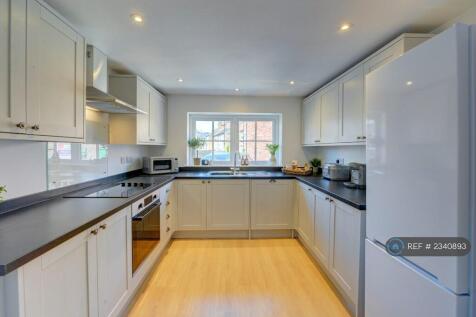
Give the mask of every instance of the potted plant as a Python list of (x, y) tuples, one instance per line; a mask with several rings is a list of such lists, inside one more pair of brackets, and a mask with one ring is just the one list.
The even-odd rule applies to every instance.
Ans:
[(197, 166), (200, 165), (200, 158), (198, 155), (198, 149), (202, 147), (205, 143), (206, 142), (202, 139), (197, 137), (195, 137), (188, 140), (188, 144), (191, 149), (196, 151), (196, 157), (193, 158), (194, 164), (195, 165)]
[(316, 176), (319, 174), (319, 170), (321, 165), (321, 160), (317, 158), (313, 158), (310, 162), (311, 165), (313, 170), (313, 175)]
[(2, 194), (6, 192), (7, 192), (6, 187), (5, 185), (0, 185), (0, 201), (4, 200), (3, 199), (3, 198)]
[(271, 161), (272, 165), (276, 165), (276, 154), (279, 148), (279, 145), (277, 144), (267, 144), (266, 146), (271, 156), (270, 159), (270, 163)]

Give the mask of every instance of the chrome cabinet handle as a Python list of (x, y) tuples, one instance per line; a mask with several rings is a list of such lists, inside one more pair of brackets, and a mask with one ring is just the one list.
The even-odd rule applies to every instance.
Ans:
[(310, 188), (307, 189), (308, 191), (312, 191), (312, 189)]
[(362, 137), (361, 136), (357, 136), (357, 138), (359, 141)]
[(150, 141), (154, 141), (155, 142), (157, 140), (150, 138)]
[(98, 229), (95, 229), (90, 232), (92, 235), (97, 235), (98, 233)]
[(170, 214), (166, 214), (166, 219), (169, 219), (170, 218)]
[(321, 141), (319, 140), (314, 140), (314, 142), (316, 142), (317, 143)]
[(169, 193), (170, 191), (170, 189), (166, 189), (166, 193)]
[(105, 230), (107, 226), (106, 224), (102, 224), (102, 226), (101, 224), (99, 228)]
[(167, 201), (166, 204), (166, 206), (169, 206), (170, 205), (170, 201)]
[(26, 128), (25, 127), (25, 126), (24, 122), (20, 122), (16, 124), (16, 127), (22, 129)]
[(328, 201), (330, 200), (329, 197), (325, 197), (325, 200)]
[(170, 227), (167, 227), (166, 230), (166, 232), (169, 232), (170, 231)]
[(270, 178), (269, 183), (274, 183), (277, 181), (275, 179), (271, 179)]
[(366, 136), (362, 136), (362, 139), (366, 139)]
[(40, 127), (39, 124), (36, 124), (32, 126), (31, 129), (37, 131), (41, 128)]

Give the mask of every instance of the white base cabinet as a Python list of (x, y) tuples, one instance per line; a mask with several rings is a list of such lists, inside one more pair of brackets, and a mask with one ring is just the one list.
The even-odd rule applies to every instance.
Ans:
[(18, 315), (28, 317), (99, 316), (116, 316), (127, 297), (129, 280), (131, 276), (130, 265), (130, 256), (129, 231), (131, 210), (129, 206), (103, 221), (26, 264), (17, 271), (17, 286), (20, 294), (24, 294), (23, 302), (19, 301)]
[(249, 228), (249, 180), (179, 180), (177, 183), (177, 230), (231, 230), (229, 229), (241, 230)]
[(332, 207), (330, 203), (330, 197), (320, 192), (316, 192), (315, 199), (316, 197), (315, 213), (314, 230), (315, 234), (314, 236), (313, 247), (316, 255), (321, 263), (324, 267), (328, 267), (329, 263), (329, 257), (331, 245), (331, 225)]
[(38, 317), (89, 316), (89, 284), (88, 277), (89, 273), (88, 258), (88, 252), (91, 242), (91, 236), (89, 230), (80, 234), (23, 266), (19, 271), (19, 280), (23, 282), (19, 285), (20, 294), (23, 289), (23, 306), (20, 301), (19, 315), (23, 312), (24, 317)]
[(362, 316), (364, 299), (363, 295), (364, 261), (365, 215), (365, 211), (358, 210), (302, 183), (298, 185), (298, 224), (297, 228), (301, 241), (311, 252), (342, 294), (349, 309), (357, 316)]
[(316, 191), (311, 187), (302, 183), (298, 183), (298, 223), (297, 230), (300, 236), (310, 245), (311, 245), (314, 239), (314, 216), (315, 218)]
[(177, 183), (177, 230), (206, 230), (207, 207), (206, 181), (202, 180), (179, 180)]
[(249, 211), (250, 193), (249, 180), (209, 180), (206, 182), (207, 200), (207, 230), (247, 230), (249, 227)]
[(175, 182), (171, 182), (162, 187), (159, 194), (160, 198), (161, 206), (160, 213), (161, 211), (161, 221), (160, 219), (161, 227), (161, 244), (167, 245), (171, 238), (175, 230), (176, 226), (175, 221), (176, 204), (176, 197)]
[(294, 180), (278, 179), (271, 179), (267, 180), (251, 180), (251, 229), (290, 229), (294, 228), (294, 212), (293, 208), (294, 188)]
[(97, 228), (91, 230), (90, 247), (88, 254), (89, 279), (91, 287), (90, 288), (90, 316), (104, 317), (117, 315), (122, 305), (127, 297), (128, 286), (129, 280), (132, 274), (129, 263), (131, 262), (128, 240), (128, 231), (130, 224), (131, 209), (129, 207), (115, 214), (99, 224)]

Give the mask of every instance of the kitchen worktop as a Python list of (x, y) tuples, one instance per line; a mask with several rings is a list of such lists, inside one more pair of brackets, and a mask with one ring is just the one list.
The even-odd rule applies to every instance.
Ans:
[[(286, 175), (278, 171), (258, 172), (246, 175), (235, 176), (231, 175), (212, 175), (207, 171), (186, 171), (175, 174), (157, 175), (141, 175), (149, 178), (152, 185), (138, 196), (127, 198), (64, 198), (65, 194), (59, 197), (53, 198), (0, 215), (0, 276), (5, 275), (63, 242), (112, 215), (147, 194), (176, 179), (267, 179), (271, 178), (290, 179), (296, 179), (360, 210), (365, 210), (365, 191), (345, 188), (342, 182), (335, 182), (326, 180), (321, 177)], [(88, 190), (102, 189), (112, 183), (88, 187)]]

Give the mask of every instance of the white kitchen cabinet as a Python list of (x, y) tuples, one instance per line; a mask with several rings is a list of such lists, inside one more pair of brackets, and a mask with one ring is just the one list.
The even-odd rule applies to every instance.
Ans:
[(149, 124), (150, 134), (149, 139), (156, 144), (165, 145), (167, 142), (167, 113), (166, 100), (164, 96), (155, 90), (150, 90), (150, 107)]
[(298, 210), (298, 230), (299, 234), (307, 243), (311, 246), (314, 239), (314, 227), (315, 205), (315, 190), (308, 186), (300, 182), (298, 191), (299, 195)]
[(345, 293), (354, 303), (358, 304), (359, 286), (359, 279), (363, 276), (358, 274), (363, 266), (363, 254), (365, 230), (364, 224), (365, 220), (364, 215), (365, 213), (339, 201), (330, 198), (331, 209), (330, 244), (329, 272), (340, 287)]
[[(93, 255), (89, 260), (89, 266), (92, 268), (96, 263), (97, 267), (97, 316), (102, 317), (116, 315), (119, 311), (127, 296), (129, 278), (131, 274), (129, 264), (130, 258), (128, 252), (128, 226), (130, 226), (130, 208), (126, 208), (110, 217), (99, 224), (98, 231), (96, 238), (96, 260)], [(96, 315), (94, 311), (91, 315)]]
[(134, 75), (109, 75), (109, 92), (113, 95), (136, 107), (144, 113), (133, 114), (110, 114), (110, 133), (109, 138), (111, 144), (134, 144), (165, 145), (167, 142), (167, 121), (166, 98), (160, 93), (139, 77)]
[(165, 245), (169, 242), (175, 230), (176, 198), (175, 184), (176, 183), (172, 182), (167, 184), (160, 189), (160, 200), (162, 204), (161, 207), (161, 242)]
[(9, 139), (46, 140), (73, 142), (80, 142), (84, 140), (85, 82), (85, 39), (68, 25), (60, 16), (44, 3), (33, 0), (22, 1), (18, 0), (1, 0), (0, 5), (4, 7), (0, 10), (1, 27), (0, 32), (0, 66), (2, 70), (0, 80), (0, 137)]
[(365, 123), (364, 116), (364, 78), (363, 65), (359, 65), (348, 72), (339, 80), (341, 93), (340, 112), (340, 131), (339, 142), (359, 142), (365, 139), (363, 132)]
[(334, 79), (303, 101), (302, 108), (302, 146), (309, 146), (349, 144), (364, 145), (366, 137), (366, 113), (365, 90), (365, 75), (399, 57), (407, 51), (433, 36), (429, 34), (408, 34), (406, 32), (343, 74)]
[(27, 119), (26, 128), (28, 133), (35, 135), (83, 138), (84, 134), (85, 62), (85, 40), (67, 24), (38, 2), (34, 0), (28, 0), (27, 31)]
[(301, 133), (302, 139), (302, 145), (314, 145), (318, 144), (321, 140), (321, 93), (317, 93), (312, 95), (304, 100), (302, 106), (302, 129)]
[(321, 105), (321, 138), (320, 143), (326, 144), (327, 143), (334, 143), (339, 142), (340, 133), (339, 132), (339, 127), (340, 123), (339, 118), (339, 104), (340, 100), (339, 95), (339, 82), (335, 82), (322, 90)]
[(316, 197), (314, 231), (315, 232), (314, 239), (313, 247), (316, 255), (323, 266), (327, 268), (328, 266), (329, 260), (331, 233), (331, 205), (329, 196), (326, 195), (320, 192), (316, 192)]
[(206, 223), (207, 215), (207, 194), (206, 181), (202, 180), (178, 180), (177, 185), (177, 230), (206, 230), (207, 222)]
[(239, 230), (249, 229), (249, 209), (250, 195), (249, 180), (207, 180), (207, 230), (213, 229), (226, 230), (234, 229)]
[(293, 208), (294, 188), (294, 181), (283, 179), (269, 179), (265, 180), (251, 180), (251, 229), (290, 229), (294, 228), (294, 212)]
[(94, 285), (89, 286), (88, 277), (89, 272), (88, 261), (88, 249), (91, 243), (89, 230), (81, 233), (23, 266), (20, 270), (23, 282), (22, 284), (20, 279), (20, 290), (23, 290), (23, 307), (18, 310), (24, 311), (24, 317), (38, 317), (89, 316), (89, 287), (94, 287)]
[(18, 269), (17, 274), (17, 285), (19, 292), (23, 294), (23, 301), (20, 297), (18, 311), (24, 311), (24, 317), (32, 317), (95, 316), (100, 317), (117, 315), (124, 305), (127, 298), (129, 281), (132, 274), (130, 265), (131, 261), (131, 251), (129, 242), (130, 236), (130, 224), (131, 208), (127, 207), (101, 222), (77, 235)]

